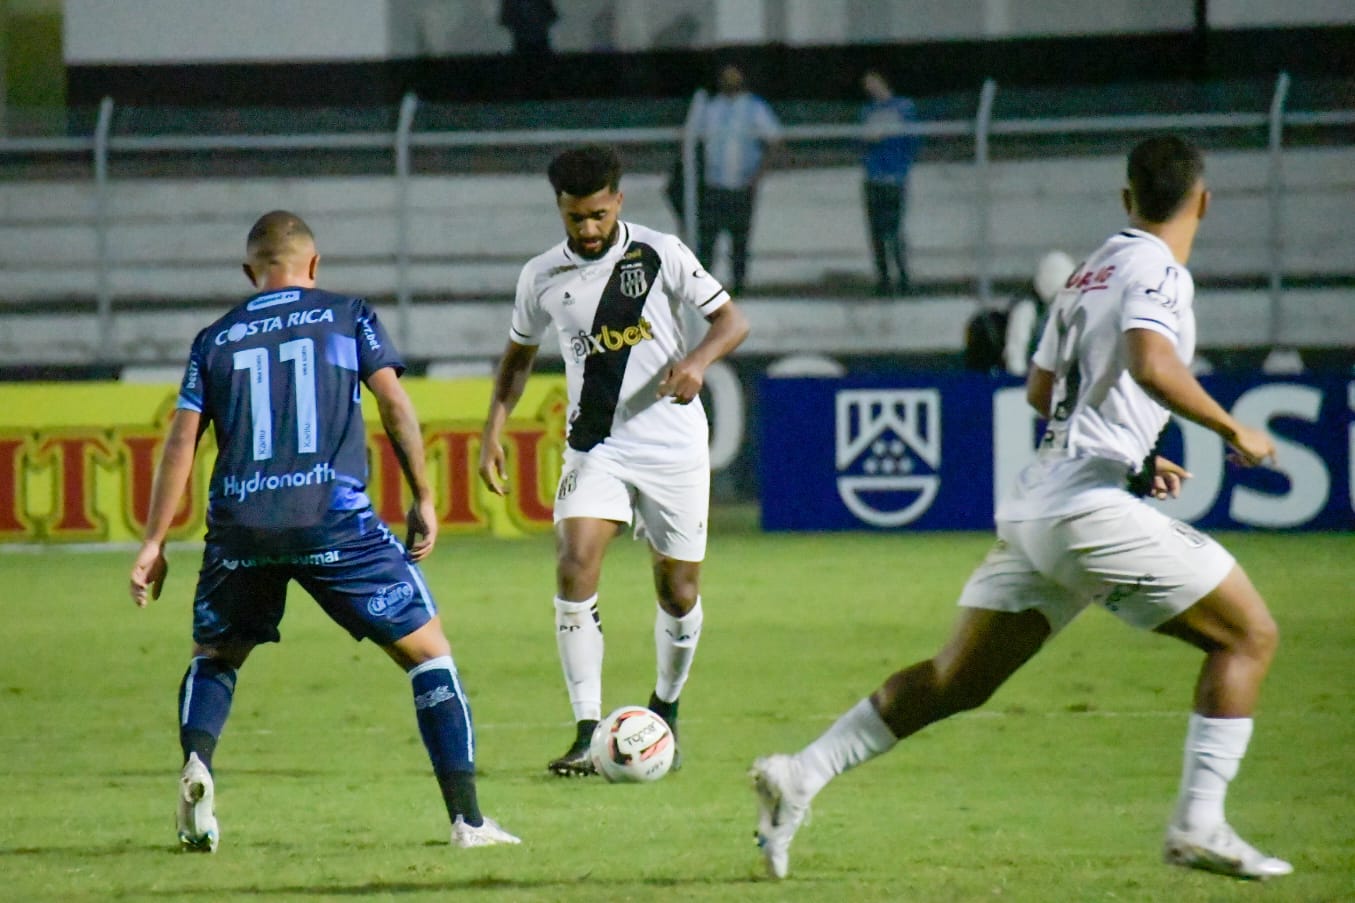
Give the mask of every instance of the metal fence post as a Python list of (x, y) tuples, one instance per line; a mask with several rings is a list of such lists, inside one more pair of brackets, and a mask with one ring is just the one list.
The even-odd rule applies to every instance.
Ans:
[(1268, 338), (1272, 356), (1278, 352), (1282, 325), (1283, 273), (1284, 261), (1283, 214), (1283, 123), (1284, 109), (1290, 85), (1290, 76), (1282, 70), (1277, 77), (1269, 111), (1268, 179), (1267, 186), (1268, 207), (1269, 283), (1269, 327)]
[[(683, 174), (682, 211), (683, 238), (690, 247), (695, 248), (697, 243), (699, 208), (699, 165), (697, 157), (700, 137), (699, 127), (708, 97), (706, 89), (698, 89), (694, 94), (683, 125), (682, 142), (680, 153)], [(702, 261), (703, 266), (709, 266), (709, 261)]]
[(108, 216), (109, 212), (108, 163), (109, 137), (114, 106), (113, 98), (107, 96), (101, 99), (94, 137), (94, 145), (96, 272), (96, 293), (98, 332), (98, 348), (95, 356), (100, 359), (114, 358), (112, 344), (112, 298)]
[(980, 305), (988, 308), (992, 302), (992, 212), (989, 140), (993, 105), (997, 89), (996, 81), (989, 77), (983, 84), (975, 123), (976, 219), (975, 268)]
[(411, 165), (410, 136), (418, 101), (416, 94), (411, 91), (403, 96), (400, 107), (395, 138), (395, 153), (397, 192), (396, 225), (397, 229), (396, 244), (396, 267), (397, 305), (401, 346), (407, 355), (412, 335), (412, 295), (410, 273), (410, 256), (409, 239), (412, 215), (410, 209)]

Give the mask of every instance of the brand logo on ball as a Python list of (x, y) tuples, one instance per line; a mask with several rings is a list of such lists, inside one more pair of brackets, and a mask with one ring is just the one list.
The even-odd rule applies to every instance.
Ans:
[(843, 390), (836, 394), (835, 466), (839, 496), (850, 512), (865, 523), (880, 527), (895, 527), (912, 522), (924, 513), (935, 499), (940, 485), (941, 444), (940, 427), (941, 398), (938, 389), (912, 389), (908, 390)]
[(370, 614), (375, 615), (391, 614), (408, 604), (413, 599), (414, 593), (413, 587), (408, 582), (401, 582), (383, 588), (369, 599), (367, 607)]

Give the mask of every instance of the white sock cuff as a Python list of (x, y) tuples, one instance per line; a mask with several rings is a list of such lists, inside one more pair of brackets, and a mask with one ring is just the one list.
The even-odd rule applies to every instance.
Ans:
[(886, 752), (897, 743), (898, 739), (874, 707), (869, 697), (858, 702), (846, 715), (871, 752), (878, 754)]
[(554, 606), (557, 612), (562, 615), (575, 615), (588, 612), (597, 605), (598, 595), (596, 593), (587, 599), (580, 601), (571, 601), (563, 599), (558, 596), (554, 598)]
[(450, 672), (455, 678), (456, 670), (453, 658), (449, 655), (430, 659), (408, 670), (407, 674), (411, 679), (426, 672), (439, 669), (444, 669)]
[(1191, 713), (1187, 741), (1189, 747), (1214, 753), (1240, 757), (1245, 753), (1255, 724), (1252, 718), (1217, 718)]

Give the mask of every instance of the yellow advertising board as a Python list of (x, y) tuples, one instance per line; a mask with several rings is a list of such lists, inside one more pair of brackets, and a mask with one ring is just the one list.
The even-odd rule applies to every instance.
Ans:
[[(177, 385), (74, 383), (0, 383), (0, 544), (138, 541), (146, 520), (154, 471), (177, 396)], [(441, 380), (403, 379), (421, 419), (431, 480), (437, 489), (440, 532), (491, 532), (504, 537), (551, 529), (553, 495), (559, 476), (567, 404), (563, 377), (543, 374), (532, 379), (503, 435), (510, 469), (510, 494), (504, 499), (484, 489), (477, 475), (480, 434), (491, 391), (490, 378)], [(389, 524), (402, 525), (409, 499), (395, 455), (382, 430), (374, 402), (366, 396), (363, 407), (368, 430), (369, 466), (368, 492), (379, 515)], [(171, 540), (202, 538), (208, 476), (216, 455), (209, 429), (182, 509), (175, 518)]]

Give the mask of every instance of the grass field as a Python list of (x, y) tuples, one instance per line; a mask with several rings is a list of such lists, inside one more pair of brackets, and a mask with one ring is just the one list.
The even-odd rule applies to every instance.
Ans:
[[(571, 730), (551, 629), (551, 542), (446, 538), (425, 570), (441, 605), (478, 725), (482, 806), (525, 840), (521, 847), (463, 851), (448, 847), (445, 817), (416, 732), (406, 679), (374, 648), (354, 643), (295, 592), (279, 646), (262, 647), (245, 669), (216, 762), (222, 849), (211, 857), (175, 853), (173, 802), (179, 765), (173, 705), (188, 650), (189, 601), (199, 552), (177, 549), (163, 599), (138, 612), (124, 592), (131, 552), (0, 554), (6, 613), (0, 668), (0, 901), (518, 900), (1305, 901), (1355, 900), (1355, 619), (1352, 615), (1352, 535), (1239, 535), (1221, 537), (1250, 571), (1282, 625), (1282, 648), (1264, 694), (1252, 748), (1230, 797), (1229, 817), (1246, 837), (1295, 863), (1296, 875), (1260, 886), (1171, 868), (1159, 862), (1160, 837), (1175, 794), (1196, 654), (1181, 643), (1132, 631), (1101, 611), (1088, 612), (981, 710), (934, 727), (826, 788), (795, 844), (789, 881), (764, 881), (752, 837), (756, 808), (744, 772), (756, 754), (799, 748), (897, 666), (932, 653), (953, 618), (953, 598), (989, 540), (976, 534), (764, 536), (741, 511), (718, 520), (705, 576), (706, 631), (683, 702), (684, 770), (654, 785), (620, 786), (549, 778), (543, 764), (563, 749)], [(606, 705), (644, 702), (653, 682), (653, 602), (645, 549), (624, 538), (611, 551), (601, 599), (607, 640)]]

